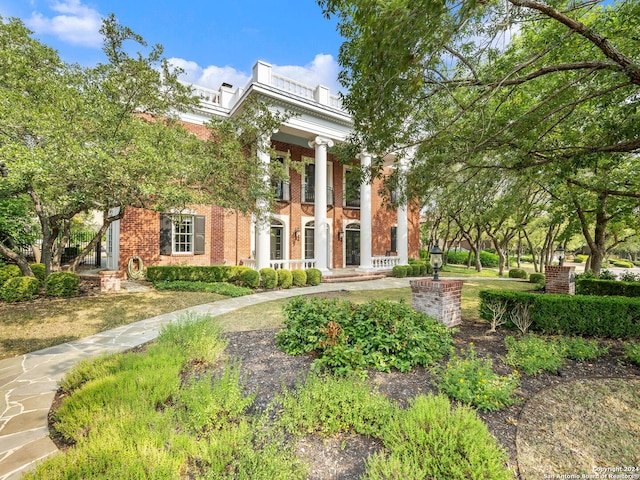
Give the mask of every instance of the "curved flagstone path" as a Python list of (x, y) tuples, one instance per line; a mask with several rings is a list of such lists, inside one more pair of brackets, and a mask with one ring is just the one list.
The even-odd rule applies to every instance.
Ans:
[(124, 351), (156, 338), (162, 326), (177, 319), (180, 315), (188, 311), (216, 316), (250, 305), (305, 294), (344, 290), (353, 291), (408, 287), (410, 279), (386, 278), (365, 282), (322, 284), (317, 286), (265, 292), (201, 305), (144, 320), (93, 335), (89, 337), (9, 359), (0, 360), (0, 480), (16, 480), (25, 472), (34, 468), (35, 463), (58, 451), (49, 436), (47, 417), (60, 380), (68, 369), (80, 360), (104, 354)]

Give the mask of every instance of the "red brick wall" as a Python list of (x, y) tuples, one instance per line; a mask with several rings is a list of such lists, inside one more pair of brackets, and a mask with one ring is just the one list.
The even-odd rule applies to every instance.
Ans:
[[(167, 256), (160, 256), (160, 213), (130, 207), (121, 222), (120, 253), (120, 270), (125, 272), (130, 256), (141, 256), (145, 265), (195, 265), (238, 264), (244, 258), (249, 258), (251, 254), (251, 223), (250, 218), (220, 207), (199, 205), (192, 207), (197, 213), (206, 217), (205, 255), (182, 254)], [(314, 208), (313, 204), (302, 204), (302, 174), (290, 169), (291, 202), (278, 202), (275, 213), (289, 217), (288, 250), (291, 259), (302, 258), (302, 240), (304, 233), (301, 216), (314, 217)], [(333, 183), (335, 204), (327, 209), (327, 217), (333, 228), (333, 254), (332, 263), (334, 268), (344, 268), (343, 243), (338, 240), (338, 233), (346, 220), (360, 221), (360, 209), (343, 208), (343, 166), (329, 153), (328, 160), (333, 162)], [(397, 225), (397, 211), (384, 205), (377, 193), (382, 186), (382, 179), (376, 179), (372, 185), (372, 255), (383, 255), (391, 248), (391, 227)], [(408, 215), (409, 233), (409, 256), (418, 258), (419, 254), (419, 212), (411, 208)], [(312, 158), (316, 155), (313, 149), (274, 141), (273, 147), (279, 152), (289, 153), (292, 161), (300, 162), (303, 156)], [(210, 134), (206, 127), (190, 124), (184, 125), (201, 139)], [(294, 232), (299, 228), (301, 240), (296, 240)]]

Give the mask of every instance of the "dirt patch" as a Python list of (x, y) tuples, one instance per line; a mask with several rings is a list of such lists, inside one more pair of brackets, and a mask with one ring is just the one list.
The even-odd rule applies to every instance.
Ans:
[[(519, 402), (498, 412), (479, 412), (478, 416), (487, 424), (489, 429), (509, 454), (509, 466), (519, 473), (517, 441), (518, 424), (541, 416), (541, 421), (547, 423), (563, 412), (571, 412), (570, 397), (559, 403), (548, 403), (537, 409), (537, 402), (545, 397), (544, 393), (556, 387), (566, 385), (577, 379), (589, 379), (596, 382), (604, 382), (613, 377), (640, 381), (640, 369), (624, 362), (622, 342), (610, 341), (611, 348), (608, 354), (594, 361), (578, 362), (568, 360), (560, 371), (532, 376), (523, 376), (518, 392)], [(313, 358), (306, 356), (289, 356), (278, 350), (275, 341), (275, 330), (258, 330), (228, 333), (229, 343), (226, 352), (229, 357), (241, 359), (247, 392), (258, 392), (253, 408), (257, 412), (262, 411), (280, 390), (282, 385), (292, 389), (308, 372)], [(338, 436), (323, 440), (315, 437), (305, 437), (298, 446), (298, 453), (309, 462), (311, 474), (310, 479), (323, 478), (357, 479), (365, 473), (365, 459), (374, 451), (382, 447), (369, 439), (366, 443), (354, 436)], [(369, 379), (378, 387), (380, 392), (406, 406), (417, 395), (437, 392), (434, 376), (429, 369), (418, 367), (407, 373), (394, 372), (390, 373), (372, 372)], [(479, 357), (488, 355), (493, 359), (495, 371), (503, 376), (514, 370), (501, 360), (506, 353), (504, 345), (504, 330), (487, 336), (487, 324), (465, 322), (454, 336), (456, 348), (466, 348), (472, 341)], [(538, 476), (518, 476), (518, 478), (542, 478)], [(640, 451), (635, 441), (635, 452)], [(570, 464), (558, 467), (570, 468)], [(338, 465), (343, 465), (343, 470), (339, 470)], [(564, 457), (567, 462), (571, 461), (568, 457)], [(544, 473), (557, 473), (552, 470)]]

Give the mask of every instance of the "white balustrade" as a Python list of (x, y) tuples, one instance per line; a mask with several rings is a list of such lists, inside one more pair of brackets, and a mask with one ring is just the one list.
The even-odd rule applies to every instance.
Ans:
[(395, 266), (400, 264), (400, 256), (372, 256), (372, 262), (373, 268), (377, 270), (387, 270), (391, 269)]
[(314, 89), (308, 86), (290, 79), (272, 73), (271, 78), (271, 85), (281, 90), (286, 91), (295, 95), (305, 98), (314, 99)]
[[(315, 259), (294, 259), (290, 260), (270, 260), (270, 268), (277, 270), (305, 270), (311, 268), (315, 268)], [(241, 261), (243, 266), (246, 266), (257, 270), (257, 264), (255, 259), (242, 259)]]

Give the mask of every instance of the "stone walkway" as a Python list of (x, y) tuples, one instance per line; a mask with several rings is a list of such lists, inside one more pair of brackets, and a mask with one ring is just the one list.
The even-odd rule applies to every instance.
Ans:
[[(410, 279), (388, 278), (366, 282), (325, 284), (319, 286), (266, 292), (202, 305), (147, 319), (75, 341), (12, 358), (0, 360), (0, 480), (19, 479), (23, 472), (33, 469), (35, 463), (58, 451), (49, 437), (47, 416), (56, 392), (58, 382), (69, 368), (80, 360), (105, 354), (124, 351), (154, 339), (162, 326), (177, 319), (183, 313), (188, 311), (217, 316), (246, 306), (304, 294), (344, 290), (352, 291), (408, 287)], [(133, 285), (127, 291), (134, 292)]]

